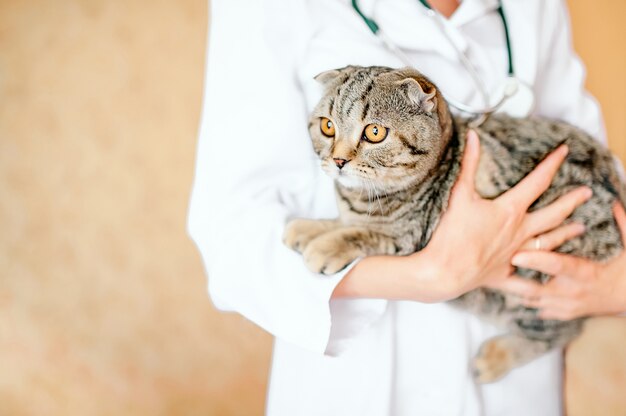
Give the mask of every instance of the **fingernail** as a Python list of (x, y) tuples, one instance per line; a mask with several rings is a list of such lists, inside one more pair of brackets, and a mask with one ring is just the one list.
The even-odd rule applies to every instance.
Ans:
[(477, 139), (477, 134), (474, 130), (470, 129), (469, 129), (467, 133), (467, 141), (470, 143), (472, 143), (476, 141)]
[(526, 260), (527, 260), (527, 256), (523, 254), (517, 254), (515, 255), (514, 255), (511, 261), (511, 262), (514, 266), (521, 267), (524, 265)]
[(563, 154), (567, 154), (569, 151), (568, 145), (566, 144), (560, 145), (559, 152)]
[(584, 224), (580, 223), (574, 223), (574, 227), (575, 227), (574, 231), (578, 234), (582, 234), (586, 231), (586, 227)]
[(583, 198), (585, 198), (585, 200), (588, 200), (593, 194), (593, 190), (590, 188), (586, 186), (584, 188), (583, 186), (583, 191), (581, 191)]

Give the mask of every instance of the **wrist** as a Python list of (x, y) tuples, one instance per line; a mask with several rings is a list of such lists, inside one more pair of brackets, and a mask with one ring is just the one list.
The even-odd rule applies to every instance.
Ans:
[(454, 268), (454, 261), (449, 261), (436, 250), (430, 250), (428, 246), (421, 251), (406, 257), (409, 263), (408, 270), (413, 271), (412, 277), (416, 290), (415, 299), (421, 302), (430, 303), (446, 301), (458, 297), (462, 292), (461, 278), (462, 274)]

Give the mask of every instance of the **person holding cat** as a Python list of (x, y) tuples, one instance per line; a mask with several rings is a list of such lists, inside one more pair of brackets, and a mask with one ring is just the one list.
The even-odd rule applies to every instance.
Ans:
[[(590, 196), (588, 190), (578, 188), (547, 207), (529, 214), (525, 210), (547, 187), (568, 149), (556, 150), (518, 185), (495, 200), (482, 200), (473, 189), (480, 144), (470, 132), (460, 176), (452, 191), (450, 206), (424, 250), (407, 257), (380, 256), (363, 258), (342, 271), (326, 277), (308, 271), (299, 256), (281, 243), (285, 223), (291, 218), (334, 218), (337, 214), (332, 181), (321, 173), (307, 135), (307, 115), (321, 95), (313, 76), (326, 70), (353, 64), (399, 67), (404, 65), (371, 34), (346, 0), (287, 1), (213, 0), (203, 114), (188, 228), (205, 261), (210, 295), (217, 309), (238, 312), (276, 337), (266, 413), (270, 415), (493, 415), (553, 415), (562, 413), (560, 351), (556, 351), (515, 370), (499, 382), (480, 386), (474, 383), (468, 364), (481, 342), (498, 332), (489, 324), (440, 302), (482, 285), (500, 286), (521, 292), (529, 302), (536, 302), (537, 287), (527, 288), (510, 276), (514, 254), (538, 247), (547, 251), (584, 231), (575, 225), (559, 227), (563, 220)], [(565, 2), (507, 0), (502, 2), (508, 17), (518, 75), (537, 92), (533, 114), (567, 120), (603, 140), (602, 123), (598, 105), (583, 91), (584, 69), (572, 50)], [(376, 17), (390, 38), (445, 92), (451, 91), (477, 107), (481, 100), (451, 44), (431, 21), (418, 1), (400, 0), (361, 1), (363, 10)], [(489, 88), (495, 88), (506, 76), (506, 47), (495, 1), (429, 1), (430, 5), (446, 16), (446, 30), (461, 44)], [(623, 230), (623, 211), (615, 210)], [(613, 260), (624, 270), (624, 258)]]

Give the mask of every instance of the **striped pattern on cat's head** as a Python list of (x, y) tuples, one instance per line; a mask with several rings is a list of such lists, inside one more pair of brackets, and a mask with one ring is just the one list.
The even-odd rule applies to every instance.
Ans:
[(396, 191), (419, 183), (425, 179), (437, 164), (452, 134), (452, 121), (446, 104), (436, 86), (417, 71), (411, 68), (397, 69), (382, 67), (365, 67), (350, 66), (321, 73), (315, 78), (323, 85), (324, 94), (310, 116), (309, 130), (315, 151), (322, 161), (322, 168), (342, 186), (350, 188), (364, 188), (374, 186), (379, 190)]

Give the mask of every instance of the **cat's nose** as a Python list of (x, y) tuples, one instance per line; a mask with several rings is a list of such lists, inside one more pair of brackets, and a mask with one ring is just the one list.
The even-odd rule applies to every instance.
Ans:
[(336, 165), (339, 169), (341, 169), (350, 161), (345, 159), (339, 158), (333, 158), (334, 161)]

